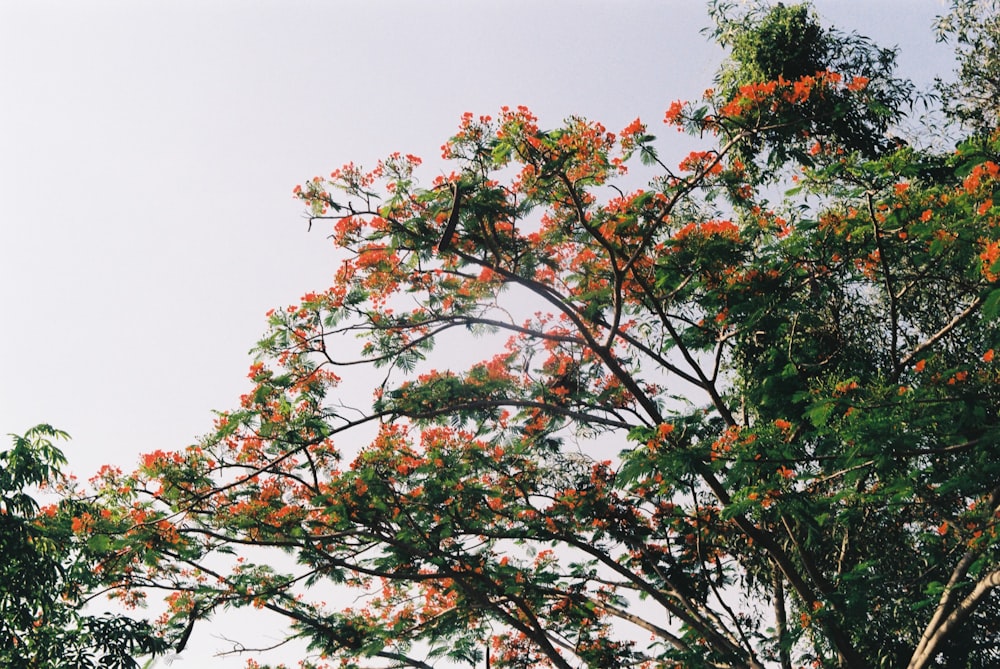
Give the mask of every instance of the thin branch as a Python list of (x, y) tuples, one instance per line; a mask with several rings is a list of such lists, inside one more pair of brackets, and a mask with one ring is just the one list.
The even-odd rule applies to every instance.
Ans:
[(932, 346), (945, 336), (967, 318), (973, 314), (984, 302), (983, 297), (979, 296), (974, 299), (965, 309), (954, 317), (944, 326), (921, 343), (916, 346), (899, 361), (899, 367), (902, 368), (909, 364), (915, 357)]
[(897, 361), (899, 328), (898, 317), (898, 306), (893, 283), (893, 279), (886, 252), (874, 207), (873, 192), (869, 190), (866, 194), (867, 206), (873, 229), (873, 233), (884, 280), (886, 296), (889, 302), (890, 334), (890, 356), (893, 367), (892, 373), (894, 378), (898, 377), (899, 372), (904, 363)]

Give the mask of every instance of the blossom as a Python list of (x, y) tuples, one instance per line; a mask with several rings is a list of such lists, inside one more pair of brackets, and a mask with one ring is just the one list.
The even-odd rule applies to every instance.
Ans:
[(847, 90), (854, 92), (860, 91), (867, 87), (870, 81), (869, 78), (862, 76), (855, 76), (846, 86)]
[(683, 111), (685, 105), (679, 100), (672, 102), (665, 115), (664, 123), (674, 125), (679, 125)]
[(645, 131), (645, 125), (641, 121), (638, 117), (622, 130), (621, 135), (634, 135), (639, 134)]
[(735, 224), (727, 220), (709, 221), (702, 223), (690, 223), (676, 233), (673, 239), (680, 241), (692, 235), (700, 235), (704, 237), (717, 236), (735, 241), (738, 241), (740, 236), (739, 229)]
[(73, 517), (71, 524), (72, 531), (75, 533), (80, 533), (88, 531), (93, 525), (93, 518), (90, 513), (84, 512), (81, 516)]
[(989, 281), (993, 281), (997, 280), (999, 275), (993, 270), (1000, 260), (1000, 241), (993, 241), (985, 244), (985, 248), (979, 255), (982, 262), (982, 269), (984, 277)]

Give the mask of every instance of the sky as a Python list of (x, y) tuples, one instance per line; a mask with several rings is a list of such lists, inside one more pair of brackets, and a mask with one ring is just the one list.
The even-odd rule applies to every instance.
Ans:
[[(181, 448), (212, 429), (212, 411), (233, 408), (248, 385), (249, 350), (266, 327), (264, 313), (331, 284), (338, 258), (322, 228), (308, 231), (301, 205), (290, 196), (295, 185), (351, 161), (368, 166), (395, 150), (422, 156), (425, 182), (446, 171), (439, 151), (465, 111), (493, 115), (503, 105), (531, 107), (546, 128), (571, 115), (586, 116), (617, 132), (638, 116), (661, 138), (661, 155), (669, 156), (677, 134), (660, 123), (671, 100), (695, 98), (708, 86), (724, 53), (699, 32), (710, 24), (703, 2), (696, 0), (325, 1), (313, 0), (0, 0), (0, 314), (0, 434), (21, 433), (37, 423), (50, 423), (73, 436), (66, 448), (70, 470), (85, 480), (104, 462), (131, 468), (143, 452)], [(923, 86), (953, 70), (950, 48), (934, 43), (930, 22), (944, 9), (942, 0), (819, 0), (814, 4), (825, 21), (900, 48), (900, 72)], [(196, 666), (226, 644), (208, 630), (196, 630), (184, 666)]]

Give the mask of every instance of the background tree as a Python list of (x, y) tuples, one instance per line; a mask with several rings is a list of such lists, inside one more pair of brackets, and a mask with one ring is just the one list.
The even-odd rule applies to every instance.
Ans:
[(12, 436), (12, 448), (0, 452), (0, 567), (0, 664), (7, 668), (30, 668), (137, 667), (133, 656), (158, 651), (164, 645), (148, 623), (120, 615), (89, 615), (81, 609), (103, 587), (101, 573), (93, 571), (103, 556), (100, 539), (86, 540), (80, 525), (90, 514), (74, 501), (41, 509), (32, 495), (35, 490), (64, 483), (60, 468), (66, 464), (63, 454), (51, 441), (68, 435), (47, 425), (38, 425), (21, 436)]
[(797, 164), (809, 164), (811, 157), (809, 149), (815, 142), (828, 143), (872, 158), (880, 155), (897, 142), (887, 135), (891, 127), (902, 118), (904, 107), (912, 104), (914, 93), (912, 83), (895, 77), (896, 50), (877, 46), (868, 37), (823, 26), (809, 4), (738, 3), (729, 1), (709, 2), (709, 12), (716, 25), (711, 34), (723, 46), (731, 49), (731, 56), (715, 79), (723, 99), (742, 100), (742, 90), (750, 91), (767, 82), (808, 82), (810, 78), (824, 72), (850, 74), (866, 81), (863, 96), (848, 90), (828, 90), (825, 96), (799, 101), (797, 119), (792, 123), (788, 117), (775, 117), (770, 109), (758, 106), (754, 111), (757, 126), (754, 133), (737, 147), (748, 164), (760, 152), (767, 150), (766, 165), (773, 170), (792, 158)]
[(950, 12), (939, 19), (936, 26), (939, 41), (952, 42), (955, 46), (958, 65), (955, 81), (937, 80), (937, 90), (941, 97), (944, 109), (951, 117), (964, 125), (974, 133), (988, 135), (994, 131), (1000, 121), (1000, 5), (994, 0), (952, 0)]
[[(468, 114), (442, 151), (455, 170), (421, 187), (418, 158), (396, 153), (369, 171), (351, 164), (296, 188), (315, 224), (324, 223), (344, 256), (332, 287), (272, 313), (250, 374), (252, 388), (202, 443), (177, 452), (148, 454), (133, 474), (104, 470), (94, 502), (109, 511), (79, 529), (110, 543), (122, 588), (169, 587), (179, 627), (224, 606), (258, 606), (286, 615), (317, 655), (352, 666), (438, 666), (440, 660), (497, 667), (988, 667), (997, 663), (998, 481), (1000, 211), (994, 203), (1000, 170), (998, 139), (964, 144), (947, 157), (884, 145), (883, 130), (907, 100), (905, 85), (862, 68), (880, 49), (844, 61), (803, 7), (780, 8), (735, 19), (734, 64), (700, 102), (671, 104), (664, 121), (707, 142), (673, 167), (659, 159), (651, 134), (639, 119), (617, 134), (581, 117), (544, 131), (527, 108), (503, 109), (496, 118)], [(764, 34), (800, 35), (817, 68), (790, 70), (777, 55), (754, 57)], [(368, 401), (346, 375), (364, 367), (380, 376)], [(464, 363), (462, 344), (472, 335), (489, 355)], [(650, 171), (648, 187), (634, 188), (632, 169)], [(770, 204), (776, 184), (789, 190), (782, 205)], [(289, 553), (289, 561), (269, 558), (267, 548)], [(771, 171), (751, 168), (759, 154)]]

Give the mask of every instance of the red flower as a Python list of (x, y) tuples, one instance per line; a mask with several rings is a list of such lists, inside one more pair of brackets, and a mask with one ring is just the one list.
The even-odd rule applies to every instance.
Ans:
[(862, 90), (868, 86), (870, 80), (866, 77), (860, 76), (855, 76), (846, 86), (847, 90), (854, 92)]
[(679, 125), (683, 111), (684, 105), (680, 100), (672, 102), (665, 115), (664, 122), (668, 124)]
[(639, 134), (645, 131), (645, 124), (643, 124), (639, 118), (637, 118), (623, 129), (621, 135), (634, 135)]

